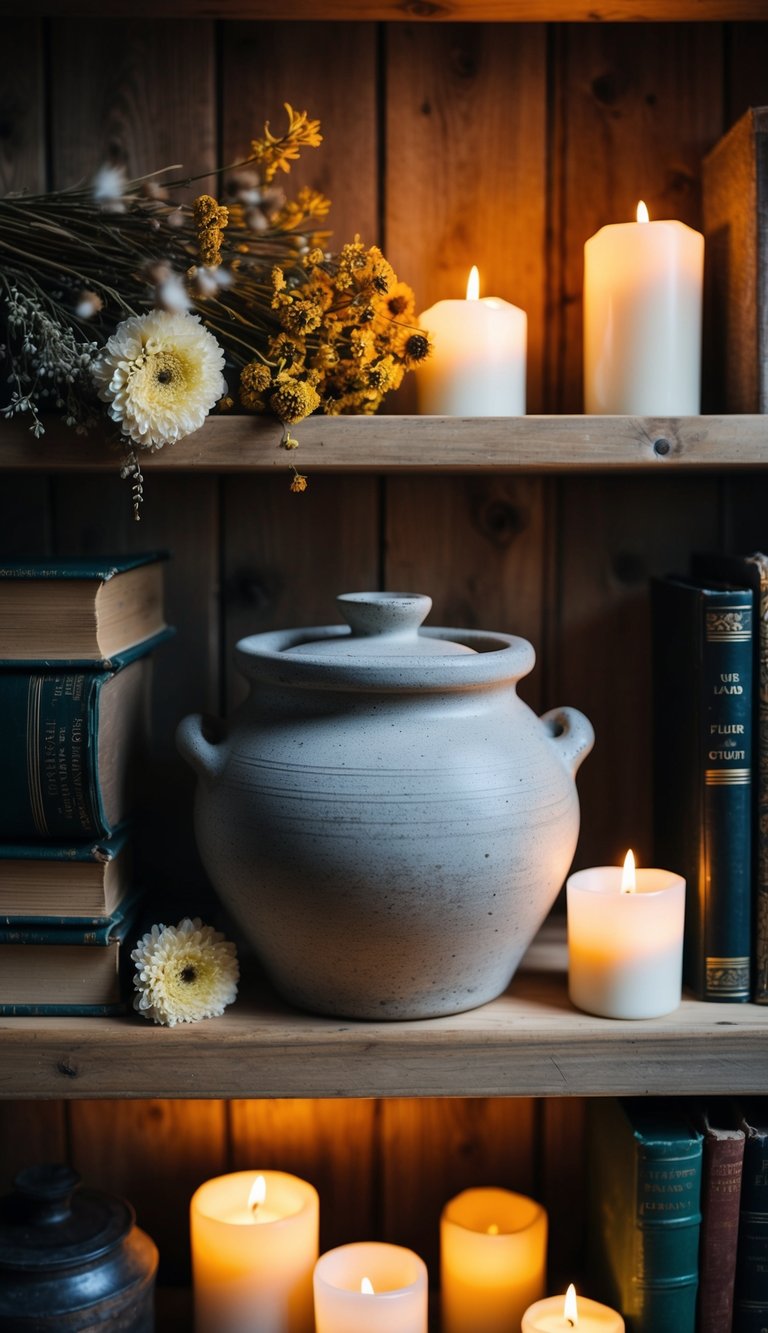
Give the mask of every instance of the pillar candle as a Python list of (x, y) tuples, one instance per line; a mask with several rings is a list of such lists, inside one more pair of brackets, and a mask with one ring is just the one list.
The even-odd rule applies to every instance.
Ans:
[(506, 1333), (518, 1326), (526, 1308), (544, 1293), (547, 1234), (547, 1216), (545, 1210), (533, 1200), (500, 1188), (483, 1187), (465, 1190), (445, 1205), (441, 1219), (441, 1280), (443, 1333)]
[(639, 1019), (658, 1017), (677, 1008), (681, 999), (685, 888), (684, 878), (663, 869), (638, 869), (633, 886), (626, 862), (624, 873), (620, 867), (595, 867), (573, 874), (567, 881), (569, 992), (572, 1003), (586, 1012), (612, 1018)]
[(584, 410), (590, 414), (689, 415), (700, 412), (701, 339), (704, 236), (679, 221), (637, 221), (604, 226), (586, 242), (584, 281)]
[(580, 1333), (624, 1333), (625, 1325), (623, 1318), (610, 1308), (581, 1296), (577, 1298), (572, 1285), (565, 1296), (550, 1297), (536, 1303), (525, 1312), (522, 1322), (522, 1333), (573, 1333), (574, 1328)]
[[(312, 1274), (318, 1253), (319, 1200), (314, 1187), (296, 1177), (278, 1171), (242, 1171), (207, 1181), (196, 1191), (191, 1202), (191, 1233), (196, 1333), (313, 1333)], [(254, 1209), (249, 1201), (259, 1174), (267, 1184), (263, 1201)]]
[(315, 1267), (314, 1286), (316, 1333), (427, 1333), (428, 1307), (428, 1286), (426, 1266), (419, 1256), (405, 1248), (384, 1243), (364, 1242), (342, 1246), (323, 1255)]
[(419, 410), (422, 414), (457, 416), (494, 416), (521, 415), (525, 413), (527, 317), (524, 311), (497, 297), (479, 298), (479, 281), (476, 289), (471, 274), (466, 300), (450, 299), (440, 301), (420, 315), (420, 323), (430, 336), (433, 351), (416, 372)]

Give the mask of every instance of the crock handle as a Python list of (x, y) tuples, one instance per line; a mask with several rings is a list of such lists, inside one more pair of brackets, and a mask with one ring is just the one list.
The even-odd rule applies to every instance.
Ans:
[(550, 710), (540, 718), (561, 758), (574, 776), (583, 761), (593, 748), (595, 738), (593, 728), (586, 716), (574, 708), (562, 707)]
[(223, 723), (218, 719), (199, 714), (192, 714), (182, 719), (176, 730), (175, 738), (178, 751), (204, 782), (211, 783), (215, 781), (223, 769), (226, 759), (226, 745), (221, 742), (214, 743), (207, 739), (206, 733), (216, 733), (223, 730)]

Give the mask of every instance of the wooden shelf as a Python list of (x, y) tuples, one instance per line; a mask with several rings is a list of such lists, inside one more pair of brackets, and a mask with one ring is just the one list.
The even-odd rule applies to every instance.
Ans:
[[(765, 17), (764, 0), (130, 0), (114, 0), (109, 6), (109, 17), (280, 20), (344, 20), (428, 22), (457, 21), (483, 22), (500, 21), (544, 22), (699, 21), (759, 20)], [(35, 16), (80, 17), (104, 15), (104, 0), (14, 0), (0, 0), (0, 16)]]
[[(305, 472), (415, 472), (435, 469), (446, 472), (693, 471), (754, 468), (768, 466), (768, 415), (710, 416), (680, 418), (594, 417), (581, 415), (498, 418), (456, 418), (412, 416), (312, 417), (294, 428), (301, 448), (288, 452), (280, 447), (281, 428), (272, 420), (255, 417), (212, 417), (199, 432), (142, 460), (146, 473), (160, 471), (257, 472), (286, 471), (292, 463)], [(114, 471), (120, 460), (116, 448), (93, 437), (79, 437), (56, 419), (38, 441), (17, 421), (3, 426), (0, 435), (0, 470), (60, 472)]]
[(456, 1017), (394, 1024), (344, 1022), (299, 1014), (270, 995), (249, 991), (221, 1018), (170, 1030), (151, 1026), (137, 1016), (120, 1019), (0, 1019), (0, 1097), (139, 1097), (466, 1096), (541, 1096), (718, 1093), (758, 1094), (764, 1092), (768, 1052), (768, 1010), (752, 1005), (704, 1004), (687, 999), (676, 1013), (659, 1020), (634, 1022), (602, 1020), (574, 1011), (567, 998), (563, 926), (550, 924), (539, 936), (507, 993), (487, 1006)]

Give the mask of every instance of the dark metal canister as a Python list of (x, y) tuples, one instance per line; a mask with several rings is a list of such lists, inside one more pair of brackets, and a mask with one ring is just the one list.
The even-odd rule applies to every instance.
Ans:
[(154, 1333), (154, 1286), (159, 1252), (151, 1239), (135, 1225), (135, 1213), (127, 1201), (96, 1191), (79, 1188), (79, 1175), (65, 1165), (49, 1164), (27, 1168), (14, 1178), (14, 1192), (0, 1199), (0, 1333), (82, 1333), (109, 1328), (112, 1333)]

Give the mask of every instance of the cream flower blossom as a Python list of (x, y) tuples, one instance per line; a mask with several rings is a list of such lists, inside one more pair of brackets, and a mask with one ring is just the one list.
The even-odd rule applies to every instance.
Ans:
[(185, 918), (176, 926), (155, 925), (138, 943), (130, 957), (136, 965), (134, 1007), (146, 1018), (170, 1027), (182, 1022), (193, 1022), (220, 1014), (236, 998), (239, 968), (234, 944), (225, 940), (222, 934), (203, 924), (199, 918)]
[(94, 376), (99, 397), (109, 404), (109, 414), (136, 446), (156, 449), (180, 439), (198, 429), (215, 403), (227, 391), (223, 373), (224, 353), (216, 340), (202, 325), (198, 316), (184, 313), (155, 310), (145, 315), (132, 317), (121, 323), (106, 344), (94, 368)]

